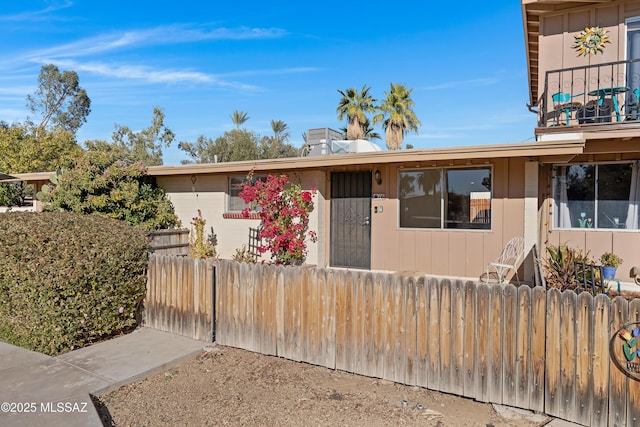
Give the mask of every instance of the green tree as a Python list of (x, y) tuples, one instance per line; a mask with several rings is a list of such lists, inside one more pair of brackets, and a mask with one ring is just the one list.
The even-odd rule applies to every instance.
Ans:
[(163, 109), (159, 107), (154, 107), (153, 112), (152, 122), (150, 126), (137, 132), (134, 132), (126, 126), (116, 125), (116, 129), (112, 135), (113, 144), (123, 148), (129, 160), (134, 161), (141, 161), (148, 166), (163, 164), (162, 156), (163, 152), (163, 148), (169, 147), (176, 137), (172, 130), (165, 126), (164, 121), (165, 117)]
[(421, 123), (416, 116), (413, 110), (414, 102), (411, 98), (412, 89), (407, 89), (405, 84), (395, 84), (391, 83), (390, 91), (385, 93), (385, 98), (377, 108), (380, 113), (375, 115), (373, 119), (374, 124), (383, 121), (383, 126), (385, 130), (385, 138), (388, 149), (393, 150), (401, 149), (405, 132), (418, 132), (418, 127)]
[(49, 130), (43, 128), (38, 136), (33, 135), (24, 125), (7, 127), (0, 126), (0, 171), (7, 173), (21, 173), (49, 171), (58, 169), (67, 158), (79, 155), (82, 149), (76, 144), (74, 135), (67, 131), (58, 128)]
[[(368, 140), (370, 141), (376, 139), (381, 139), (381, 137), (379, 133), (375, 132), (375, 130), (370, 121), (367, 117), (363, 126), (364, 131), (362, 139)], [(348, 128), (344, 127), (340, 129), (345, 136), (346, 138), (347, 133), (347, 129)]]
[(49, 64), (42, 66), (38, 79), (38, 87), (34, 94), (27, 96), (27, 106), (32, 113), (39, 115), (40, 121), (36, 128), (36, 133), (40, 133), (40, 129), (46, 129), (50, 127), (58, 128), (74, 134), (85, 123), (90, 110), (90, 100), (85, 89), (79, 87), (79, 79), (76, 71), (65, 71), (61, 73), (57, 66)]
[(347, 131), (346, 133), (347, 139), (363, 139), (365, 131), (365, 124), (367, 120), (367, 113), (375, 113), (375, 104), (376, 100), (369, 94), (370, 88), (364, 85), (360, 91), (355, 88), (350, 88), (345, 91), (339, 90), (338, 91), (342, 97), (339, 102), (337, 110), (339, 120), (347, 119)]
[(44, 211), (69, 211), (86, 214), (98, 214), (115, 219), (126, 221), (135, 226), (140, 226), (148, 230), (153, 229), (173, 227), (179, 225), (179, 220), (174, 211), (174, 207), (164, 191), (156, 185), (155, 180), (147, 175), (146, 167), (141, 161), (133, 162), (122, 160), (124, 148), (103, 143), (107, 145), (98, 150), (88, 150), (75, 159), (70, 159), (60, 172), (51, 179), (51, 184), (45, 185), (37, 197), (44, 202)]
[(185, 151), (188, 156), (191, 157), (191, 160), (182, 160), (181, 164), (204, 163), (213, 163), (217, 160), (216, 156), (218, 153), (216, 149), (217, 148), (215, 142), (210, 138), (200, 135), (195, 143), (193, 143), (182, 141), (178, 144), (179, 149)]
[(289, 144), (288, 141), (290, 134), (288, 126), (284, 121), (278, 120), (271, 120), (271, 126), (274, 133), (273, 136), (266, 136), (261, 139), (260, 146), (260, 159), (266, 159), (292, 157), (298, 157), (301, 151)]

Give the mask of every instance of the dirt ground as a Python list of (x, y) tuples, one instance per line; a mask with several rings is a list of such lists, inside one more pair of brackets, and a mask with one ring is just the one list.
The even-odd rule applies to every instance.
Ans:
[(443, 426), (461, 426), (530, 427), (542, 425), (547, 422), (518, 416), (509, 420), (497, 414), (492, 406), (468, 399), (329, 369), (227, 347), (212, 345), (199, 356), (167, 371), (99, 397), (96, 403), (105, 426), (315, 426)]

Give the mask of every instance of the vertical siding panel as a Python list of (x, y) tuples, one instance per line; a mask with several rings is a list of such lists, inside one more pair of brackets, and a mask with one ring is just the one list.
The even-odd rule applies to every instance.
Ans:
[(463, 386), (463, 395), (470, 398), (477, 398), (478, 392), (477, 375), (477, 356), (478, 352), (477, 348), (478, 326), (478, 322), (476, 309), (477, 305), (477, 284), (473, 282), (467, 282), (464, 286), (464, 328), (463, 349), (464, 353), (463, 368), (464, 381)]
[(585, 425), (590, 424), (592, 411), (593, 387), (593, 371), (592, 360), (594, 353), (594, 349), (593, 336), (590, 332), (593, 326), (593, 297), (587, 292), (582, 292), (577, 299), (576, 322), (576, 342), (577, 346), (576, 355), (576, 379), (575, 383), (576, 403), (576, 414), (575, 421)]
[(425, 283), (425, 277), (421, 276), (416, 281), (416, 329), (417, 333), (416, 352), (416, 385), (423, 387), (428, 387), (428, 311), (427, 309), (428, 301), (427, 291)]
[[(627, 421), (629, 425), (637, 426), (640, 425), (640, 381), (630, 379), (628, 382), (628, 390), (627, 394), (628, 398), (627, 407)], [(628, 322), (640, 322), (640, 299), (636, 299), (628, 303)], [(622, 341), (617, 337), (613, 339), (618, 341), (616, 345), (621, 346)], [(640, 327), (640, 325), (632, 325), (635, 327)], [(638, 363), (638, 358), (634, 361)]]
[(608, 406), (609, 384), (609, 345), (610, 299), (605, 295), (598, 295), (594, 301), (594, 319), (592, 330), (594, 346), (593, 355), (593, 396), (591, 426), (604, 427), (608, 425)]
[(403, 284), (406, 294), (406, 301), (404, 322), (405, 322), (405, 384), (412, 385), (417, 385), (416, 358), (417, 330), (416, 303), (416, 284), (415, 277), (403, 277)]
[(517, 406), (517, 373), (516, 369), (517, 343), (519, 331), (517, 321), (517, 290), (513, 284), (507, 284), (503, 290), (504, 300), (503, 345), (503, 403), (510, 406)]
[(465, 334), (464, 327), (465, 329), (465, 303), (464, 282), (457, 280), (452, 285), (452, 322), (451, 326), (452, 334), (451, 338), (452, 352), (452, 387), (451, 392), (457, 395), (463, 395), (464, 391), (464, 382), (465, 376), (464, 372)]
[(363, 329), (362, 333), (363, 339), (363, 344), (362, 348), (363, 352), (362, 357), (363, 374), (369, 376), (375, 376), (375, 347), (374, 334), (375, 330), (374, 319), (374, 300), (374, 278), (372, 272), (367, 272), (364, 277), (363, 302)]
[(347, 277), (350, 277), (351, 272), (337, 271), (334, 274), (334, 278), (336, 301), (335, 305), (336, 327), (335, 343), (336, 351), (336, 369), (346, 370), (347, 334), (348, 314), (346, 306), (347, 304), (347, 289), (351, 287), (347, 282)]
[(532, 292), (531, 329), (531, 365), (530, 402), (530, 409), (535, 411), (544, 412), (545, 380), (545, 359), (546, 355), (545, 351), (546, 327), (546, 290), (539, 286), (534, 288)]
[[(626, 406), (627, 386), (628, 380), (626, 376), (614, 363), (613, 358), (611, 358), (609, 372), (610, 377), (609, 394), (609, 426), (627, 426), (626, 416), (627, 410)], [(609, 337), (613, 336), (626, 322), (628, 314), (628, 304), (626, 300), (621, 297), (616, 297), (610, 306), (610, 321)], [(619, 360), (624, 359), (621, 345), (617, 345), (612, 347), (616, 358)]]
[(516, 329), (517, 333), (516, 360), (516, 406), (521, 408), (530, 409), (531, 377), (531, 352), (532, 348), (531, 333), (532, 328), (531, 323), (531, 315), (532, 303), (531, 299), (532, 289), (526, 286), (520, 286), (517, 290), (517, 316)]
[(452, 389), (452, 380), (453, 376), (452, 369), (453, 346), (452, 333), (452, 317), (453, 313), (452, 294), (452, 283), (447, 279), (443, 279), (441, 282), (440, 307), (440, 338), (439, 342), (440, 364), (440, 375), (441, 391), (450, 393)]
[(562, 418), (569, 420), (575, 420), (577, 414), (576, 407), (575, 383), (576, 373), (576, 317), (577, 295), (572, 291), (566, 291), (562, 293), (561, 304), (561, 348), (560, 357), (561, 371), (560, 380), (562, 391), (561, 395), (562, 399), (560, 414)]
[(440, 369), (440, 327), (441, 319), (440, 306), (441, 282), (435, 278), (430, 278), (427, 283), (428, 295), (428, 331), (427, 335), (428, 339), (427, 387), (436, 390), (441, 390)]
[(491, 360), (490, 347), (490, 330), (495, 326), (491, 320), (490, 301), (490, 291), (487, 284), (482, 283), (476, 286), (477, 292), (477, 352), (476, 356), (477, 372), (476, 378), (477, 386), (477, 392), (476, 399), (483, 402), (489, 402), (489, 384), (491, 376), (491, 368), (490, 364)]
[(489, 348), (490, 360), (489, 397), (489, 401), (495, 403), (502, 404), (503, 390), (503, 338), (504, 332), (503, 291), (501, 286), (497, 285), (490, 286), (490, 318), (491, 324), (489, 327), (490, 331)]
[(547, 294), (547, 312), (546, 317), (547, 321), (546, 346), (545, 394), (545, 412), (550, 415), (555, 416), (560, 416), (564, 402), (562, 401), (560, 353), (561, 351), (561, 337), (560, 333), (561, 321), (561, 292), (557, 289), (548, 289)]

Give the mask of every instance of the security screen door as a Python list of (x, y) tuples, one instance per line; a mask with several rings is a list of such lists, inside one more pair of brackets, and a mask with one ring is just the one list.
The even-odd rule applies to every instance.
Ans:
[(331, 174), (330, 253), (330, 265), (336, 267), (343, 267), (369, 269), (371, 258), (371, 213), (372, 179), (370, 170), (365, 172), (340, 172)]

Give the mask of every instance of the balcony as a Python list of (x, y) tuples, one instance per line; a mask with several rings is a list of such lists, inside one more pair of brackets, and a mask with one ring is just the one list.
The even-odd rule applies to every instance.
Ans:
[(608, 126), (625, 127), (631, 125), (640, 125), (640, 59), (630, 60), (555, 70), (546, 72), (544, 90), (539, 101), (539, 131), (550, 131), (570, 127), (576, 129), (584, 129), (597, 126)]

